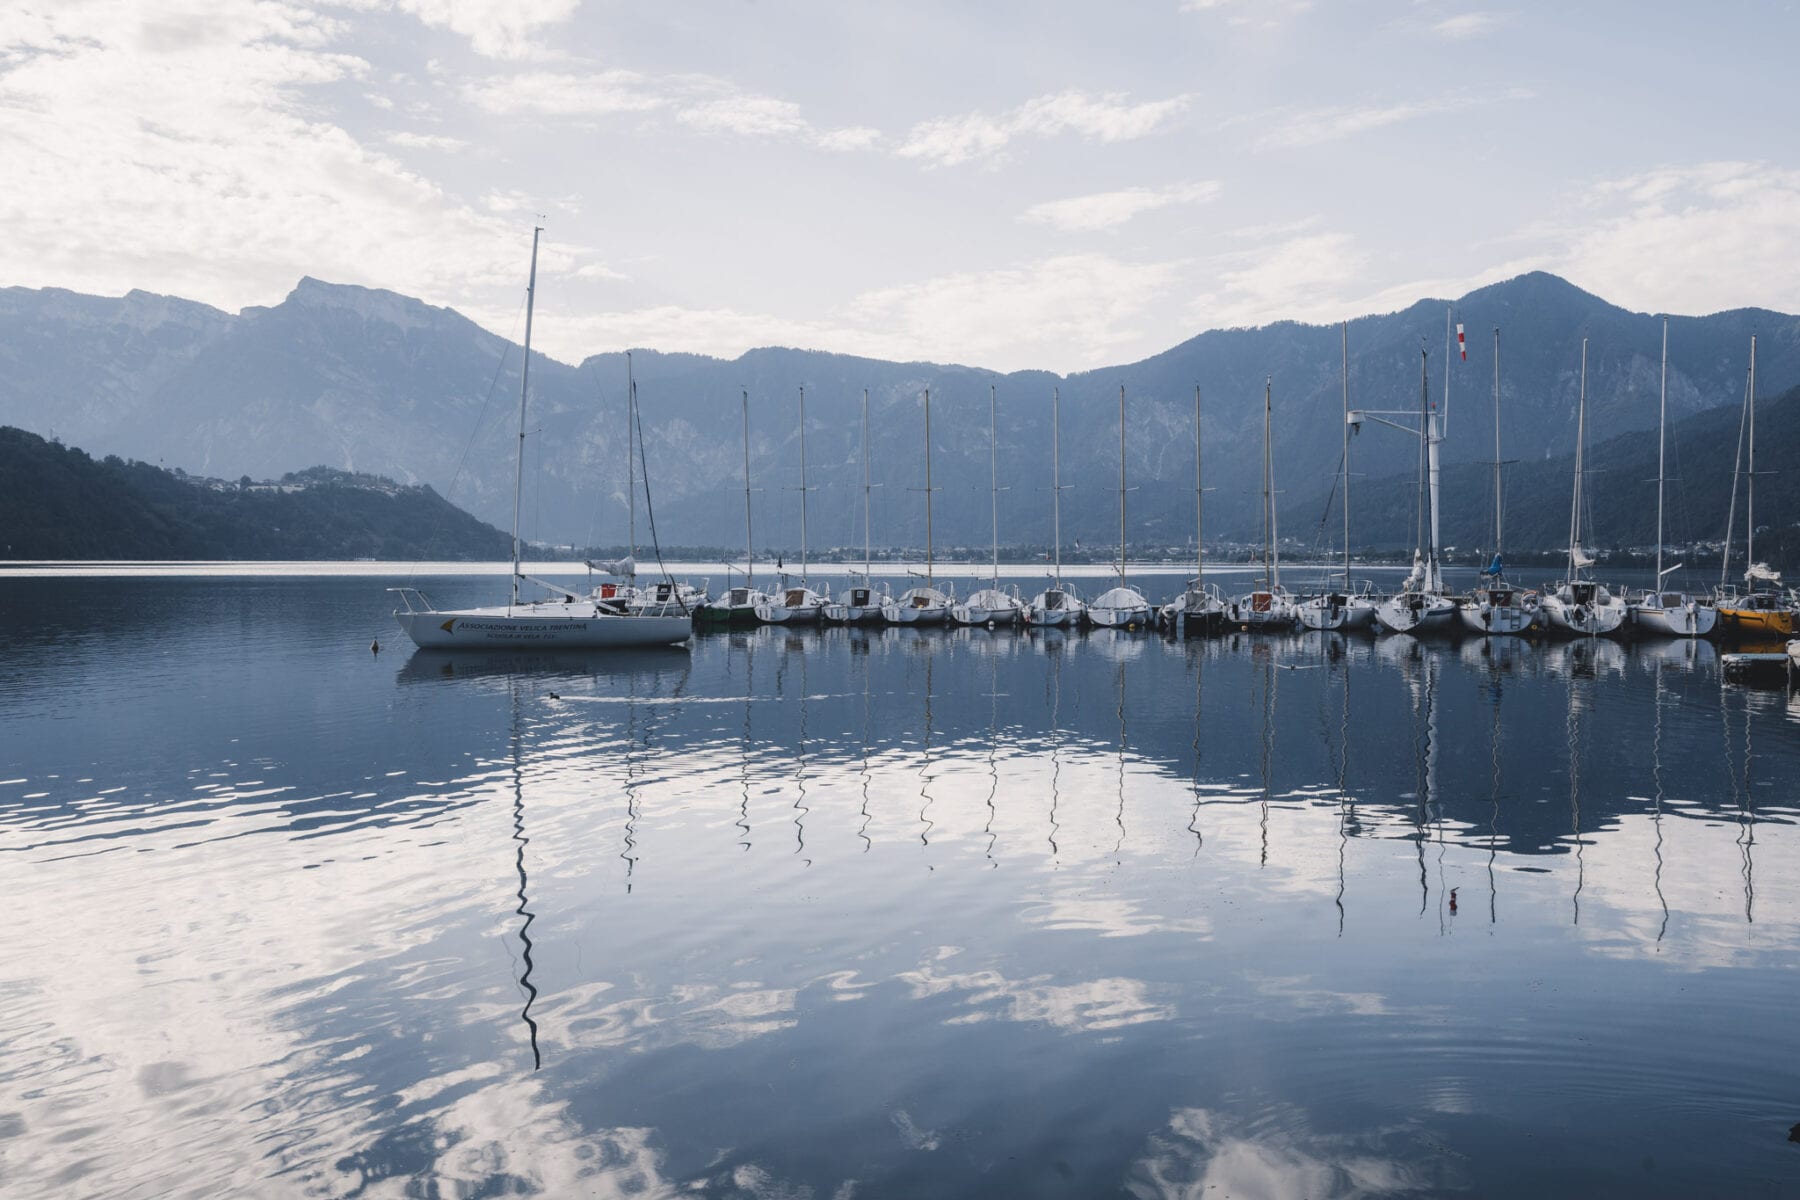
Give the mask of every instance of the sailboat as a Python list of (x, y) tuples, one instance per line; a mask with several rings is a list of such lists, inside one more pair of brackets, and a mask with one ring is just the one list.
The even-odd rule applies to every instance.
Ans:
[(1341, 327), (1341, 374), (1343, 399), (1342, 498), (1343, 520), (1343, 586), (1341, 590), (1326, 589), (1298, 604), (1298, 616), (1303, 628), (1321, 631), (1349, 630), (1369, 627), (1374, 618), (1374, 603), (1366, 589), (1362, 593), (1352, 592), (1349, 503), (1350, 472), (1348, 455), (1350, 428), (1347, 357), (1347, 320)]
[(1050, 586), (1035, 596), (1024, 608), (1024, 621), (1029, 627), (1070, 628), (1080, 625), (1086, 606), (1076, 591), (1063, 583), (1060, 566), (1060, 493), (1064, 485), (1060, 485), (1060, 442), (1059, 389), (1053, 389), (1053, 574)]
[[(508, 646), (598, 648), (668, 644), (686, 641), (692, 635), (693, 615), (676, 607), (655, 614), (627, 615), (606, 611), (591, 598), (579, 598), (568, 588), (524, 575), (520, 569), (520, 519), (532, 328), (538, 248), (541, 228), (534, 227), (527, 301), (515, 483), (511, 599), (505, 606), (454, 610), (438, 610), (418, 588), (390, 588), (400, 596), (404, 607), (393, 614), (404, 632), (421, 648)], [(519, 595), (521, 582), (536, 584), (552, 594), (550, 599), (522, 602)]]
[[(1722, 581), (1717, 608), (1719, 624), (1732, 635), (1751, 638), (1787, 638), (1796, 632), (1795, 613), (1785, 597), (1773, 589), (1781, 583), (1781, 577), (1766, 564), (1757, 562), (1754, 555), (1755, 403), (1756, 339), (1752, 336), (1746, 393), (1745, 415), (1748, 427), (1748, 446), (1745, 591), (1741, 593), (1726, 590)], [(1731, 538), (1728, 525), (1724, 559), (1729, 563)], [(1733, 518), (1735, 514), (1735, 493), (1736, 477), (1734, 472)], [(1722, 575), (1730, 569), (1724, 565)]]
[(1296, 619), (1294, 602), (1280, 583), (1278, 537), (1271, 442), (1272, 428), (1272, 378), (1266, 378), (1263, 471), (1262, 522), (1264, 547), (1263, 564), (1264, 572), (1260, 587), (1232, 602), (1229, 619), (1246, 629), (1280, 631), (1291, 629)]
[(1628, 611), (1623, 600), (1598, 583), (1582, 576), (1596, 561), (1581, 546), (1584, 481), (1585, 397), (1587, 341), (1583, 338), (1572, 500), (1568, 574), (1543, 600), (1543, 612), (1552, 628), (1566, 633), (1589, 636), (1614, 633), (1623, 625)]
[(746, 558), (743, 584), (728, 587), (717, 599), (710, 602), (696, 613), (698, 619), (714, 623), (735, 624), (756, 623), (756, 609), (772, 599), (754, 586), (754, 545), (751, 500), (751, 486), (747, 388), (742, 393), (744, 457), (744, 482), (746, 533)]
[(1664, 579), (1682, 566), (1678, 563), (1665, 569), (1663, 565), (1664, 539), (1665, 444), (1666, 434), (1668, 319), (1665, 315), (1663, 327), (1659, 412), (1659, 440), (1656, 569), (1654, 589), (1644, 593), (1629, 605), (1633, 623), (1647, 633), (1679, 637), (1704, 637), (1711, 633), (1718, 619), (1718, 612), (1707, 598), (1693, 596), (1681, 591), (1664, 591)]
[(1119, 390), (1119, 462), (1120, 468), (1119, 501), (1120, 536), (1119, 586), (1103, 592), (1087, 608), (1088, 619), (1096, 626), (1111, 628), (1135, 628), (1149, 623), (1150, 605), (1142, 593), (1128, 585), (1126, 575), (1127, 528), (1126, 517), (1125, 420), (1125, 389), (1122, 384)]
[(1181, 596), (1163, 606), (1158, 615), (1164, 627), (1180, 635), (1217, 633), (1224, 624), (1227, 605), (1216, 586), (1207, 585), (1204, 580), (1204, 555), (1202, 537), (1203, 495), (1201, 460), (1201, 389), (1195, 386), (1196, 509), (1196, 573)]
[(827, 622), (840, 624), (873, 622), (881, 619), (882, 606), (891, 599), (886, 592), (875, 587), (872, 578), (870, 540), (871, 484), (869, 450), (869, 390), (864, 389), (862, 412), (862, 455), (865, 479), (864, 486), (865, 564), (861, 575), (852, 574), (845, 589), (838, 594), (834, 601), (824, 606), (823, 617)]
[(947, 618), (952, 599), (947, 593), (934, 586), (934, 555), (932, 539), (932, 494), (930, 416), (930, 392), (925, 388), (923, 395), (925, 442), (926, 561), (925, 585), (909, 589), (881, 606), (884, 621), (897, 624), (943, 624)]
[(990, 424), (991, 508), (993, 539), (991, 587), (974, 592), (965, 602), (950, 606), (950, 620), (959, 625), (1012, 625), (1018, 621), (1024, 608), (1022, 601), (1014, 594), (1001, 590), (998, 577), (997, 460), (997, 404), (995, 388), (990, 384)]
[(807, 543), (807, 486), (805, 448), (805, 419), (804, 386), (799, 391), (799, 424), (801, 573), (798, 586), (789, 585), (784, 575), (781, 588), (764, 603), (755, 607), (757, 619), (765, 623), (796, 624), (820, 621), (826, 598), (807, 585), (808, 550)]
[(1419, 500), (1417, 531), (1413, 567), (1400, 592), (1381, 601), (1376, 607), (1375, 618), (1382, 628), (1399, 633), (1420, 633), (1443, 628), (1455, 619), (1457, 607), (1445, 592), (1437, 556), (1438, 532), (1439, 450), (1441, 439), (1438, 414), (1430, 403), (1428, 391), (1428, 353), (1421, 348), (1421, 379), (1420, 426), (1418, 430), (1369, 411), (1352, 412), (1352, 422), (1359, 427), (1362, 417), (1373, 417), (1377, 421), (1416, 435), (1420, 439)]
[[(692, 613), (704, 606), (709, 598), (705, 588), (668, 578), (644, 588), (636, 584), (635, 500), (638, 461), (644, 452), (631, 352), (627, 351), (626, 356), (628, 375), (627, 400), (628, 515), (628, 557), (610, 562), (587, 561), (588, 567), (627, 580), (623, 585), (601, 584), (590, 593), (609, 607), (635, 614), (660, 612), (673, 605)], [(644, 475), (647, 492), (648, 478), (646, 461)]]
[(1495, 458), (1493, 462), (1494, 532), (1495, 538), (1492, 559), (1481, 572), (1477, 585), (1458, 605), (1461, 622), (1470, 630), (1486, 635), (1522, 634), (1530, 629), (1540, 616), (1539, 600), (1535, 593), (1511, 586), (1505, 579), (1502, 548), (1503, 487), (1500, 429), (1501, 398), (1499, 364), (1500, 333), (1497, 326), (1494, 331), (1494, 404)]

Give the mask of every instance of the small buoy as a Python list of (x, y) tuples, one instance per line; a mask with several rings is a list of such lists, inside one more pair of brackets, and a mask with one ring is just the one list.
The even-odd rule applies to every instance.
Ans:
[(371, 640), (370, 649), (372, 654), (379, 654), (381, 647), (378, 640)]
[(1449, 910), (1453, 916), (1457, 911), (1457, 893), (1458, 889), (1454, 888), (1450, 890), (1449, 901)]

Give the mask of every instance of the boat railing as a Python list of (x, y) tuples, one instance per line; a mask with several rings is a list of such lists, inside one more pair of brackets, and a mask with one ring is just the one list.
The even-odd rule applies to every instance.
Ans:
[(419, 588), (408, 586), (388, 587), (385, 591), (398, 595), (407, 612), (411, 613), (436, 611), (433, 604)]

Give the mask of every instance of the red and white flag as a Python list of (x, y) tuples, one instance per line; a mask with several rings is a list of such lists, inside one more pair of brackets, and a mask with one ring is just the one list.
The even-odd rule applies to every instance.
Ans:
[(1456, 323), (1456, 338), (1462, 361), (1467, 361), (1467, 350), (1463, 323)]

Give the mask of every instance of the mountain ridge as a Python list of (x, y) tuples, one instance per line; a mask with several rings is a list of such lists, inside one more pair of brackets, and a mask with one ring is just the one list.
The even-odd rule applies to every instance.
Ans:
[[(1263, 380), (1274, 378), (1276, 470), (1285, 490), (1306, 495), (1337, 471), (1341, 414), (1338, 327), (1285, 322), (1205, 331), (1138, 362), (1061, 375), (757, 346), (732, 359), (682, 352), (632, 351), (659, 532), (666, 543), (729, 544), (742, 533), (742, 388), (751, 391), (751, 471), (758, 544), (789, 549), (798, 544), (798, 388), (805, 386), (813, 543), (861, 545), (861, 396), (869, 388), (877, 543), (919, 546), (924, 538), (922, 392), (931, 388), (936, 530), (942, 545), (988, 541), (988, 388), (999, 393), (1002, 541), (1049, 541), (1050, 392), (1061, 391), (1065, 539), (1117, 540), (1117, 386), (1126, 386), (1131, 540), (1179, 542), (1192, 533), (1193, 386), (1203, 387), (1209, 527), (1228, 533), (1253, 519), (1260, 472)], [(332, 284), (307, 275), (280, 303), (231, 313), (140, 291), (112, 300), (59, 290), (0, 289), (0, 420), (75, 443), (207, 474), (268, 476), (316, 464), (424, 483), (491, 522), (510, 524), (519, 348), (458, 313), (387, 289)], [(1431, 392), (1441, 392), (1444, 306), (1470, 329), (1469, 363), (1453, 362), (1447, 465), (1490, 457), (1492, 325), (1502, 325), (1502, 384), (1509, 456), (1551, 458), (1570, 439), (1581, 336), (1590, 337), (1590, 418), (1603, 435), (1651, 426), (1661, 319), (1619, 308), (1557, 276), (1534, 271), (1448, 301), (1430, 299), (1349, 321), (1351, 403), (1373, 408), (1417, 406), (1420, 341), (1430, 350)], [(608, 351), (571, 364), (534, 354), (525, 533), (543, 542), (622, 542), (625, 529), (624, 351)], [(1759, 378), (1772, 393), (1800, 383), (1800, 318), (1742, 307), (1702, 317), (1671, 317), (1670, 413), (1681, 417), (1738, 401), (1749, 332), (1760, 332)], [(1415, 455), (1402, 437), (1362, 437), (1358, 469), (1371, 477), (1402, 473)]]

